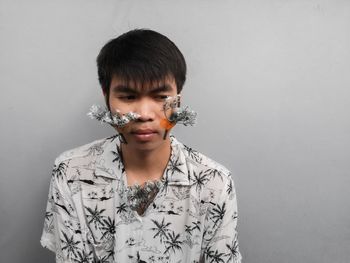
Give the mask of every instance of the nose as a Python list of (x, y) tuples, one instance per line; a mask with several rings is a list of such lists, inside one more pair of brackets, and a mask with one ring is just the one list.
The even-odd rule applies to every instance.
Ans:
[(155, 111), (156, 111), (154, 103), (146, 98), (139, 100), (137, 107), (136, 112), (142, 116), (138, 119), (143, 122), (148, 121), (153, 121), (155, 118)]

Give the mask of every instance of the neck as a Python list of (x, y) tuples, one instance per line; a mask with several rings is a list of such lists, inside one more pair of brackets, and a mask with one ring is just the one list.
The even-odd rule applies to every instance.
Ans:
[(122, 149), (123, 161), (126, 172), (128, 185), (132, 185), (136, 183), (143, 185), (147, 181), (151, 181), (158, 180), (162, 177), (167, 164), (170, 157), (171, 152), (171, 148), (170, 139), (168, 138), (161, 146), (151, 150), (140, 150), (133, 148), (127, 144), (122, 144), (121, 149)]

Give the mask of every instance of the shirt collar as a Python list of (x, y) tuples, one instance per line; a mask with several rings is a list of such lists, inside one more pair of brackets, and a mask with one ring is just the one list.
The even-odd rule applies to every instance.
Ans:
[[(101, 176), (113, 179), (121, 180), (124, 172), (124, 167), (121, 156), (120, 151), (120, 141), (118, 136), (114, 136), (107, 139), (103, 147), (103, 153), (96, 158), (95, 167), (95, 176)], [(168, 185), (190, 185), (190, 168), (186, 160), (186, 157), (182, 149), (182, 144), (176, 140), (174, 136), (171, 135), (171, 155), (166, 168), (163, 175), (163, 179), (167, 182)]]
[(105, 143), (103, 146), (103, 152), (96, 158), (95, 165), (95, 176), (101, 176), (113, 179), (120, 179), (123, 172), (123, 165), (121, 160), (120, 149), (120, 143), (118, 135), (107, 138)]

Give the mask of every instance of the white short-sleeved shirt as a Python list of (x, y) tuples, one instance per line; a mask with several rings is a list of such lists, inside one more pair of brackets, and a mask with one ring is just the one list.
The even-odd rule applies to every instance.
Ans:
[(235, 189), (231, 175), (227, 169), (196, 151), (178, 142), (175, 138), (171, 137), (171, 155), (162, 179), (164, 183), (153, 201), (142, 215), (131, 209), (127, 195), (126, 176), (120, 154), (120, 141), (116, 135), (65, 152), (56, 159), (52, 174), (41, 244), (56, 253), (56, 262), (145, 262), (149, 263), (158, 262), (190, 263), (199, 262), (241, 262), (241, 255), (238, 248), (237, 231), (237, 209)]

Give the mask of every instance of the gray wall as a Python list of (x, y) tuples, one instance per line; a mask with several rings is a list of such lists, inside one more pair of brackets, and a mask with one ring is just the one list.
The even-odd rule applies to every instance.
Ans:
[(199, 124), (193, 128), (177, 127), (175, 133), (181, 140), (224, 164), (233, 171), (238, 194), (239, 216), (239, 239), (244, 262), (254, 263), (305, 262), (331, 263), (350, 262), (350, 179), (349, 174), (350, 162), (350, 90), (350, 1), (301, 0), (237, 1), (188, 0), (118, 1), (28, 1), (0, 0), (0, 105), (1, 123), (0, 262), (53, 262), (53, 255), (40, 247), (39, 243), (53, 159), (62, 151), (112, 134), (113, 130), (88, 119), (86, 113), (91, 104), (103, 102), (96, 75), (95, 58), (99, 50), (107, 40), (129, 29), (144, 27), (159, 30), (175, 41), (186, 56), (189, 69), (184, 94), (186, 102), (199, 112)]

